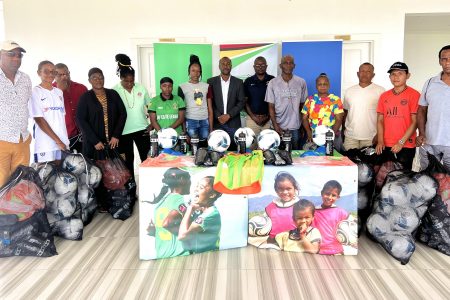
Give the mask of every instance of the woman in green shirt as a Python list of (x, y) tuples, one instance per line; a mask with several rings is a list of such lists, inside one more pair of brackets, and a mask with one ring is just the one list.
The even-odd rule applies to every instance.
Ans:
[(135, 82), (135, 71), (131, 65), (131, 60), (126, 54), (117, 54), (115, 57), (117, 64), (117, 73), (121, 81), (112, 88), (119, 93), (127, 112), (127, 117), (120, 141), (119, 150), (121, 154), (125, 155), (125, 159), (126, 165), (134, 177), (134, 150), (133, 143), (136, 144), (141, 161), (146, 160), (150, 147), (150, 142), (147, 130), (149, 124), (146, 113), (150, 100), (151, 99), (145, 87), (140, 84)]

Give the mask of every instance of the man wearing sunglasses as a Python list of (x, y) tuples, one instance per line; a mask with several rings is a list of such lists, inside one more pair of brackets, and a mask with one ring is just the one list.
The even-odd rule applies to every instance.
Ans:
[(1, 128), (0, 133), (0, 187), (4, 185), (15, 170), (20, 165), (24, 165), (28, 166), (30, 161), (30, 147), (31, 137), (27, 129), (29, 113), (28, 112), (28, 101), (31, 96), (32, 86), (31, 81), (28, 75), (18, 70), (21, 65), (23, 55), (26, 51), (18, 43), (9, 40), (2, 43), (0, 53), (0, 124)]

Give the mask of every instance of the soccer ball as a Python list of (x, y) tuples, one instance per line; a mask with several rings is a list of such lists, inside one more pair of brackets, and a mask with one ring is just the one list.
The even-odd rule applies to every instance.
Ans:
[(411, 197), (411, 193), (407, 185), (395, 182), (391, 182), (384, 185), (381, 191), (381, 201), (393, 205), (402, 206), (406, 206), (409, 204)]
[(379, 238), (381, 236), (386, 234), (386, 233), (390, 232), (390, 225), (387, 218), (384, 214), (376, 213), (373, 214), (368, 217), (367, 222), (367, 228), (368, 232), (374, 236), (375, 238)]
[(72, 218), (67, 220), (62, 220), (58, 222), (58, 235), (66, 239), (71, 240), (80, 240), (82, 239), (83, 231), (83, 223), (81, 219), (76, 218)]
[(427, 201), (433, 198), (436, 194), (438, 189), (438, 185), (436, 181), (436, 180), (429, 176), (424, 174), (419, 174), (415, 176), (415, 177), (417, 184), (420, 184), (422, 189), (422, 198)]
[(100, 182), (102, 178), (102, 176), (101, 169), (93, 165), (92, 165), (89, 171), (89, 185), (93, 186), (94, 188), (97, 187)]
[(59, 197), (57, 206), (58, 208), (58, 215), (62, 217), (62, 218), (66, 218), (71, 216), (75, 213), (76, 205), (76, 200), (75, 198), (72, 194), (71, 196), (65, 197), (63, 196)]
[(60, 195), (65, 195), (73, 193), (77, 191), (78, 185), (77, 178), (73, 174), (66, 172), (62, 171), (57, 173), (54, 185), (54, 189), (57, 194)]
[(369, 165), (361, 162), (357, 164), (358, 170), (358, 186), (360, 187), (364, 187), (374, 179), (374, 175), (375, 175), (373, 168)]
[(89, 189), (85, 186), (80, 185), (78, 188), (78, 200), (82, 205), (86, 205), (89, 199)]
[(264, 129), (266, 130), (262, 130), (257, 139), (258, 145), (260, 149), (264, 151), (267, 150), (272, 149), (276, 149), (279, 147), (280, 143), (280, 137), (278, 133), (274, 130), (270, 129)]
[(49, 163), (45, 164), (43, 164), (38, 167), (38, 175), (42, 182), (45, 182), (50, 175), (53, 171), (54, 169), (54, 165)]
[(391, 225), (391, 229), (395, 231), (401, 231), (412, 232), (416, 229), (419, 224), (419, 218), (416, 213), (414, 209), (410, 207), (401, 207), (397, 206), (389, 213), (389, 221)]
[(208, 137), (208, 146), (213, 150), (219, 152), (225, 152), (229, 147), (231, 143), (231, 140), (229, 135), (226, 131), (218, 129), (211, 132)]
[(62, 164), (62, 168), (67, 171), (76, 175), (79, 175), (86, 171), (86, 162), (84, 158), (81, 154), (69, 154), (64, 160)]
[(387, 234), (382, 240), (386, 249), (396, 258), (405, 263), (407, 262), (415, 250), (415, 244), (410, 235), (394, 234)]
[(339, 222), (337, 227), (336, 234), (336, 238), (341, 244), (346, 245), (354, 245), (357, 243), (358, 235), (358, 224), (356, 221), (352, 220), (344, 220), (340, 222)]
[(267, 236), (269, 233), (272, 227), (272, 223), (270, 218), (266, 216), (257, 216), (259, 215), (252, 217), (249, 221), (249, 236), (255, 237), (260, 236)]
[(164, 129), (160, 129), (157, 133), (158, 137), (158, 143), (161, 148), (165, 149), (169, 149), (174, 147), (177, 143), (178, 139), (178, 135), (175, 129), (171, 128), (162, 128)]
[(320, 125), (316, 127), (313, 133), (313, 141), (316, 145), (321, 146), (325, 145), (326, 140), (325, 139), (325, 135), (330, 129), (333, 134), (333, 141), (335, 137), (334, 132), (328, 127), (325, 125)]
[(407, 176), (406, 175), (405, 171), (401, 170), (392, 170), (394, 171), (390, 171), (386, 176), (386, 183), (395, 182), (403, 184), (405, 184), (409, 182), (409, 177)]
[(246, 139), (246, 148), (250, 148), (253, 143), (255, 140), (256, 136), (254, 132), (251, 128), (247, 127), (242, 127), (238, 129), (237, 129), (234, 135), (234, 140), (236, 144), (238, 144), (239, 136), (239, 135), (242, 131), (245, 135)]
[(366, 209), (369, 204), (369, 198), (365, 189), (360, 189), (359, 188), (357, 197), (358, 203), (358, 209)]

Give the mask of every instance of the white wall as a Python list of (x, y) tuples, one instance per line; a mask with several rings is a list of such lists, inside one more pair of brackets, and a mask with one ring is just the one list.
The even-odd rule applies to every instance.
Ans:
[(331, 0), (313, 1), (287, 0), (231, 0), (225, 1), (203, 0), (183, 0), (161, 1), (137, 0), (43, 0), (36, 1), (21, 0), (4, 0), (5, 30), (6, 38), (15, 40), (28, 50), (24, 58), (22, 70), (32, 75), (33, 83), (38, 84), (36, 72), (37, 65), (41, 60), (48, 59), (54, 62), (64, 62), (68, 64), (74, 80), (87, 84), (87, 70), (96, 65), (104, 70), (107, 87), (116, 83), (114, 55), (120, 52), (128, 53), (133, 58), (133, 64), (137, 65), (136, 41), (146, 41), (159, 38), (204, 38), (206, 42), (217, 44), (223, 43), (294, 40), (301, 40), (304, 36), (323, 35), (351, 35), (353, 39), (366, 36), (376, 36), (374, 60), (377, 75), (375, 81), (389, 88), (390, 84), (385, 72), (392, 63), (403, 58), (404, 23), (405, 13), (437, 12), (450, 11), (450, 0), (399, 0), (395, 1), (387, 0), (372, 1), (368, 0), (336, 1)]
[(441, 48), (446, 45), (450, 45), (450, 29), (446, 32), (409, 33), (405, 34), (405, 40), (404, 49), (405, 61), (410, 69), (411, 76), (408, 82), (409, 85), (421, 91), (426, 80), (442, 71), (442, 67), (439, 65), (438, 54)]

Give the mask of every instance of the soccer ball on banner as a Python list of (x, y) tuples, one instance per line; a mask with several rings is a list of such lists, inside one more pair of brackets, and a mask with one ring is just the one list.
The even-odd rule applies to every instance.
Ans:
[(275, 130), (269, 129), (263, 129), (259, 135), (257, 140), (259, 148), (264, 151), (267, 150), (272, 149), (276, 149), (279, 147), (281, 140), (279, 135)]
[(353, 245), (357, 243), (358, 233), (358, 225), (356, 221), (352, 220), (344, 220), (340, 222), (339, 222), (337, 227), (336, 234), (336, 238), (341, 244), (346, 245)]
[(61, 195), (74, 194), (78, 187), (78, 182), (76, 177), (72, 174), (67, 172), (61, 171), (56, 174), (56, 177), (54, 185), (54, 189), (56, 193), (56, 194)]
[(252, 217), (249, 221), (249, 226), (248, 228), (249, 232), (249, 236), (256, 237), (263, 236), (267, 236), (269, 233), (272, 227), (272, 223), (270, 218), (266, 216), (260, 216), (259, 215)]
[(64, 160), (62, 164), (63, 169), (67, 171), (76, 175), (79, 175), (86, 171), (86, 162), (84, 158), (81, 154), (69, 154)]
[(229, 147), (231, 143), (231, 140), (229, 135), (226, 131), (218, 129), (211, 132), (208, 137), (208, 146), (213, 150), (219, 152), (225, 152)]
[(247, 127), (242, 127), (238, 129), (237, 129), (234, 135), (234, 140), (236, 144), (238, 144), (239, 136), (239, 135), (242, 131), (245, 135), (246, 139), (246, 148), (250, 148), (250, 147), (253, 143), (255, 140), (256, 136), (254, 132), (251, 128)]
[(157, 133), (158, 137), (158, 143), (161, 148), (165, 149), (169, 149), (174, 147), (177, 143), (178, 139), (178, 135), (175, 129), (171, 128), (162, 128), (164, 129), (160, 129)]

